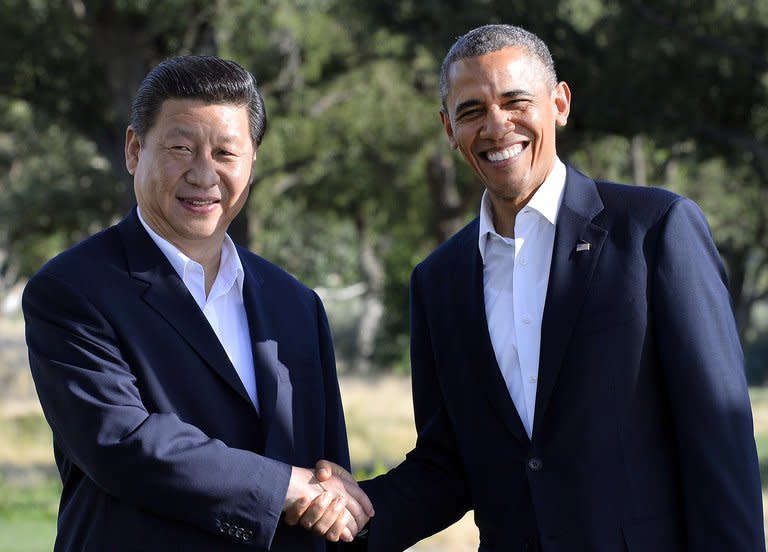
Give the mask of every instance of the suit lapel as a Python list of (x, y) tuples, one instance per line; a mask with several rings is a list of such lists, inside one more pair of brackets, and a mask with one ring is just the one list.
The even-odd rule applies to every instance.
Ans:
[(536, 399), (533, 432), (534, 437), (541, 424), (563, 363), (566, 349), (606, 237), (608, 231), (590, 222), (603, 208), (595, 183), (568, 166), (563, 200), (558, 214), (548, 286), (542, 322), (540, 351), (539, 376)]
[(281, 307), (272, 303), (273, 298), (265, 288), (263, 280), (254, 267), (241, 255), (245, 276), (243, 296), (250, 332), (262, 430), (264, 438), (264, 451), (272, 458), (289, 462), (295, 457), (294, 429), (293, 424), (293, 390), (288, 367), (280, 361), (278, 346), (280, 337), (269, 322), (275, 318), (269, 314), (271, 309)]
[(160, 314), (179, 335), (205, 362), (216, 373), (245, 400), (252, 404), (248, 395), (228, 356), (204, 315), (171, 265), (143, 228), (135, 210), (118, 225), (125, 247), (128, 265), (131, 276), (146, 283), (147, 287), (142, 298), (148, 305)]
[(468, 259), (467, 264), (461, 268), (466, 275), (471, 293), (465, 305), (467, 313), (465, 317), (466, 323), (462, 329), (470, 332), (464, 338), (474, 349), (469, 356), (470, 359), (478, 359), (477, 368), (488, 399), (514, 437), (524, 444), (530, 443), (528, 437), (516, 408), (510, 396), (496, 359), (489, 332), (485, 309), (484, 290), (483, 264), (478, 245), (479, 223), (475, 220), (473, 232), (468, 232), (469, 239), (462, 245), (467, 252), (456, 257), (460, 259)]

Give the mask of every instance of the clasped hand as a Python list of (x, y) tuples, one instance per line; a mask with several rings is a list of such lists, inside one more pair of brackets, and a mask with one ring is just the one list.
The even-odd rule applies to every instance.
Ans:
[(283, 510), (284, 514), (284, 521), (290, 525), (300, 524), (304, 529), (310, 530), (332, 542), (344, 541), (350, 543), (374, 514), (373, 506), (367, 496), (348, 472), (339, 466), (330, 462), (320, 460), (317, 465), (317, 470), (293, 467)]

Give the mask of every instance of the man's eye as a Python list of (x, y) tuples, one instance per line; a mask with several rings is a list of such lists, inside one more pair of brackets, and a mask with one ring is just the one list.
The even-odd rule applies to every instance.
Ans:
[(172, 145), (170, 149), (174, 151), (183, 152), (190, 152), (191, 150), (188, 146), (182, 145)]
[(481, 114), (481, 110), (477, 109), (473, 110), (464, 111), (459, 114), (457, 118), (458, 120), (471, 119), (476, 117)]
[(512, 100), (506, 103), (505, 106), (508, 109), (523, 109), (529, 104), (528, 100), (520, 99), (515, 99), (517, 100)]

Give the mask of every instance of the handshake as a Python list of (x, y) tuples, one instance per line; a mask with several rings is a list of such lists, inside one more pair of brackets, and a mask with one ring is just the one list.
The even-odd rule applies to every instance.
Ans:
[(333, 542), (344, 541), (350, 543), (375, 513), (371, 502), (350, 473), (336, 464), (326, 460), (321, 460), (316, 463), (315, 470), (293, 466), (290, 480), (283, 508), (284, 521), (290, 525), (298, 525)]

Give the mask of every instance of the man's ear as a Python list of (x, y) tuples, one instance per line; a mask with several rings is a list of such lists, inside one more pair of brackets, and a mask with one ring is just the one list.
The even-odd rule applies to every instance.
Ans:
[(570, 110), (571, 94), (570, 90), (566, 82), (562, 81), (557, 84), (553, 93), (554, 98), (555, 120), (558, 126), (566, 126)]
[(457, 149), (458, 145), (455, 139), (449, 115), (444, 110), (440, 110), (440, 115), (442, 123), (450, 143), (452, 149)]
[(125, 148), (125, 156), (126, 168), (131, 175), (134, 175), (136, 168), (138, 164), (141, 147), (140, 139), (132, 127), (129, 126), (126, 131)]

